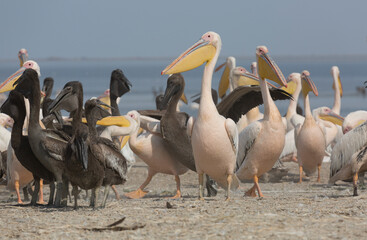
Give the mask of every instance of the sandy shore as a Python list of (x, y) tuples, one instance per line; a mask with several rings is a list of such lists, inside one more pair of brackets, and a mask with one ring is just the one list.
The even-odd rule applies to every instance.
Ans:
[[(200, 201), (197, 200), (197, 174), (190, 172), (181, 177), (183, 198), (179, 200), (173, 200), (165, 198), (175, 194), (175, 182), (173, 176), (158, 174), (147, 188), (150, 192), (143, 199), (137, 200), (124, 199), (117, 201), (111, 190), (106, 208), (94, 210), (88, 207), (88, 202), (83, 199), (79, 200), (80, 208), (75, 211), (72, 207), (73, 203), (68, 203), (69, 207), (62, 209), (43, 207), (28, 207), (16, 205), (15, 193), (9, 193), (4, 186), (0, 186), (0, 212), (1, 216), (0, 227), (1, 239), (17, 238), (22, 239), (136, 239), (276, 239), (365, 239), (367, 235), (367, 195), (363, 189), (359, 191), (360, 196), (351, 198), (352, 192), (351, 184), (343, 183), (337, 186), (328, 186), (329, 163), (323, 164), (322, 180), (320, 184), (315, 183), (315, 176), (298, 185), (297, 164), (287, 162), (286, 166), (291, 169), (289, 173), (280, 183), (264, 183), (260, 185), (266, 197), (262, 199), (243, 197), (244, 191), (252, 187), (250, 183), (242, 184), (239, 190), (233, 194), (231, 202), (225, 202), (225, 191), (220, 189), (217, 196)], [(146, 178), (147, 169), (144, 163), (140, 162), (130, 170), (128, 183), (117, 187), (121, 195), (126, 192), (136, 189)], [(117, 226), (128, 227), (139, 225), (145, 226), (136, 230), (91, 232), (91, 228), (102, 228), (122, 218), (126, 217), (125, 221)], [(173, 208), (167, 208), (167, 201), (171, 204)], [(45, 189), (47, 201), (48, 185)], [(81, 197), (86, 196), (83, 190)]]

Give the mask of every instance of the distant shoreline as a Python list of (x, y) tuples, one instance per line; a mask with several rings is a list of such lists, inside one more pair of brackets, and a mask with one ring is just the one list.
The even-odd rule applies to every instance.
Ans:
[[(172, 60), (176, 57), (167, 57), (161, 56), (163, 57), (78, 57), (72, 58), (62, 57), (32, 58), (40, 62), (49, 61), (76, 61), (80, 62), (85, 61), (155, 61)], [(330, 60), (337, 61), (359, 61), (357, 60), (367, 61), (367, 55), (302, 55), (298, 56), (284, 55), (273, 55), (272, 57), (280, 61), (330, 61)], [(240, 60), (255, 60), (255, 56), (233, 56)], [(10, 59), (1, 59), (0, 57), (0, 62), (9, 62), (20, 61), (16, 58)], [(223, 61), (226, 57), (220, 57)]]

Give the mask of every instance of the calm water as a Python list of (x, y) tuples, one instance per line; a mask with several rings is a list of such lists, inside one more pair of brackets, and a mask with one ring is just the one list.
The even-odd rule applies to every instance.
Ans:
[[(110, 75), (113, 70), (120, 67), (133, 85), (131, 92), (123, 96), (119, 106), (122, 114), (134, 109), (154, 109), (155, 105), (153, 91), (164, 91), (166, 83), (167, 76), (161, 76), (160, 73), (173, 59), (169, 60), (101, 61), (38, 61), (41, 68), (41, 82), (46, 77), (53, 77), (55, 81), (53, 98), (55, 96), (55, 92), (61, 89), (66, 82), (76, 80), (82, 82), (84, 87), (84, 97), (85, 99), (95, 96), (99, 96), (109, 87)], [(362, 96), (357, 94), (356, 87), (361, 86), (367, 79), (367, 59), (361, 60), (336, 60), (332, 59), (312, 60), (304, 60), (280, 59), (274, 58), (285, 76), (293, 72), (300, 72), (306, 69), (310, 71), (312, 80), (314, 81), (318, 89), (319, 93), (319, 97), (311, 96), (311, 107), (327, 106), (332, 107), (333, 101), (332, 79), (330, 73), (331, 66), (336, 65), (340, 68), (344, 94), (342, 100), (342, 106), (341, 115), (345, 115), (352, 111), (359, 110), (367, 110), (367, 100)], [(189, 98), (200, 91), (200, 86), (203, 67), (198, 68), (183, 74), (186, 81), (186, 93)], [(18, 64), (17, 60), (16, 61), (0, 62), (0, 80), (3, 81), (11, 74), (17, 70)], [(241, 65), (248, 69), (251, 63), (251, 59), (237, 59), (237, 65)], [(277, 105), (283, 115), (288, 107), (288, 102), (278, 102)], [(213, 78), (213, 87), (216, 89), (222, 72), (215, 74)], [(180, 108), (192, 114), (196, 113), (187, 106)], [(220, 59), (221, 63), (225, 59)]]

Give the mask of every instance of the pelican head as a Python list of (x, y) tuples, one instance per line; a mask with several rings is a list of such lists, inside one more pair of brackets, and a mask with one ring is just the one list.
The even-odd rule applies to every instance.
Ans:
[(239, 87), (237, 86), (255, 85), (259, 85), (259, 79), (254, 75), (248, 72), (244, 67), (238, 66), (233, 69), (231, 74), (233, 75), (233, 82), (234, 88)]
[(23, 73), (26, 69), (32, 69), (36, 71), (38, 75), (39, 78), (40, 76), (40, 68), (36, 61), (30, 60), (28, 61), (26, 61), (20, 69), (19, 69), (9, 77), (2, 83), (0, 85), (0, 93), (1, 93), (13, 90), (14, 89), (16, 85), (15, 83), (18, 79)]
[(178, 73), (179, 74), (174, 74), (170, 76), (167, 80), (167, 86), (165, 92), (165, 93), (161, 102), (159, 110), (163, 110), (162, 106), (167, 106), (167, 105), (176, 94), (180, 94), (180, 99), (186, 103), (187, 103), (187, 101), (186, 97), (183, 92), (184, 92), (185, 84), (184, 78), (183, 78), (182, 74)]
[(81, 106), (78, 104), (82, 104), (83, 100), (83, 88), (81, 83), (77, 81), (72, 81), (67, 83), (66, 83), (64, 87), (54, 100), (50, 105), (48, 109), (49, 112), (55, 112), (63, 109), (69, 112), (72, 112), (78, 109)]
[(4, 113), (0, 113), (0, 126), (2, 126), (6, 128), (9, 127), (13, 127), (14, 121), (11, 117)]
[(282, 86), (287, 86), (286, 80), (285, 79), (282, 73), (277, 65), (270, 57), (268, 53), (268, 50), (266, 46), (258, 46), (256, 50), (256, 53), (258, 65), (258, 72), (260, 79), (264, 80), (265, 78), (275, 82)]
[(318, 91), (314, 83), (311, 79), (310, 77), (310, 73), (306, 70), (305, 70), (301, 73), (302, 87), (302, 92), (304, 97), (307, 96), (310, 91), (312, 91), (317, 97), (318, 95)]
[(18, 57), (20, 61), (20, 67), (22, 67), (25, 62), (28, 61), (28, 53), (26, 49), (22, 48), (23, 49), (20, 49), (18, 53)]
[(327, 108), (322, 108), (319, 114), (319, 118), (323, 120), (331, 122), (340, 126), (342, 126), (344, 121), (344, 118), (338, 114), (332, 111), (331, 109)]
[(336, 66), (332, 66), (331, 70), (331, 74), (334, 80), (333, 83), (333, 88), (335, 91), (335, 87), (338, 86), (340, 93), (340, 97), (342, 97), (343, 93), (342, 82), (341, 84), (340, 75), (340, 71), (338, 67)]
[(233, 68), (235, 68), (236, 64), (236, 61), (234, 57), (231, 56), (226, 59), (226, 62), (217, 67), (215, 71), (219, 71), (224, 65), (225, 67), (220, 80), (218, 89), (219, 97), (222, 98), (225, 94), (229, 86), (230, 73)]
[(200, 66), (204, 63), (209, 63), (214, 57), (221, 47), (221, 41), (220, 37), (217, 33), (213, 32), (207, 32), (193, 45), (189, 48), (161, 72), (161, 74), (171, 74), (183, 72), (188, 71)]

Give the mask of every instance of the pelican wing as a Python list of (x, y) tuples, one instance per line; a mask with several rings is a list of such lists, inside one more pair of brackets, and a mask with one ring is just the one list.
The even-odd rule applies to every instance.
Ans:
[(227, 132), (229, 138), (231, 142), (234, 153), (237, 155), (238, 151), (238, 132), (237, 127), (233, 120), (229, 118), (225, 120), (225, 128)]
[[(346, 165), (350, 163), (352, 155), (358, 151), (360, 151), (367, 142), (367, 122), (363, 123), (365, 124), (360, 125), (344, 135), (336, 144), (333, 149), (330, 158), (331, 162), (330, 167), (330, 177), (332, 177), (336, 174)], [(339, 179), (333, 179), (334, 182)]]
[(161, 134), (161, 132), (160, 121), (154, 118), (146, 116), (140, 116), (140, 127), (150, 132), (150, 133)]
[[(228, 95), (217, 105), (217, 109), (220, 114), (227, 118), (230, 118), (236, 122), (239, 120), (242, 115), (247, 113), (248, 111), (257, 106), (263, 104), (263, 98), (262, 100), (261, 90), (259, 86), (240, 86), (235, 89)], [(287, 92), (283, 90), (274, 88), (270, 88), (269, 90), (272, 98), (274, 101), (279, 100), (283, 100), (292, 99), (292, 96)]]
[(146, 116), (157, 119), (158, 120), (160, 120), (164, 114), (165, 114), (166, 110), (138, 110), (138, 113), (142, 116)]
[(113, 142), (108, 139), (101, 137), (99, 138), (98, 139), (98, 144), (103, 154), (107, 167), (111, 168), (117, 172), (118, 172), (121, 178), (126, 180), (127, 166), (126, 160), (118, 148)]
[(262, 127), (262, 125), (260, 121), (256, 121), (247, 126), (239, 135), (239, 143), (236, 166), (236, 170), (240, 169), (241, 165), (242, 166), (246, 159), (247, 154), (248, 154), (256, 140), (257, 137), (261, 131)]
[(67, 147), (68, 142), (58, 136), (59, 135), (53, 134), (47, 134), (46, 136), (46, 140), (41, 142), (42, 147), (47, 150), (50, 156), (56, 160), (62, 161), (64, 160), (63, 157)]
[(294, 114), (291, 119), (290, 122), (294, 129), (298, 124), (302, 125), (304, 121), (305, 118), (301, 115), (297, 114)]
[(295, 135), (294, 133), (295, 129), (293, 129), (286, 133), (285, 140), (285, 144), (282, 152), (279, 158), (281, 160), (286, 157), (290, 155), (291, 153), (292, 155), (294, 154), (298, 151), (297, 150), (295, 143)]

